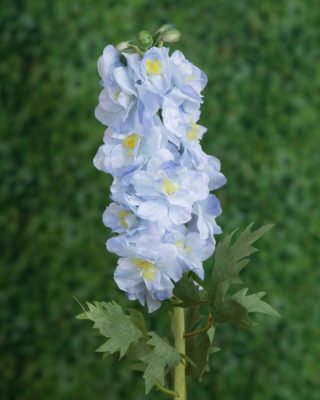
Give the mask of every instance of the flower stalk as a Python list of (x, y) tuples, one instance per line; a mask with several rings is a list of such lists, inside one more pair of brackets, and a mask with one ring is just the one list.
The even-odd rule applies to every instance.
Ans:
[[(184, 309), (179, 307), (174, 307), (173, 312), (173, 327), (175, 346), (176, 351), (183, 355), (187, 354), (186, 353), (186, 345), (184, 336), (185, 328), (185, 322)], [(174, 391), (179, 394), (174, 398), (177, 400), (187, 400), (186, 381), (186, 369), (185, 360), (181, 359), (180, 363), (175, 367), (174, 374)]]

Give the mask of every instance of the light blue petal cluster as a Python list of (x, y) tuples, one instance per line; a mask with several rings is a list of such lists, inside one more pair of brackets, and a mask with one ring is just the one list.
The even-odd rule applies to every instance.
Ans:
[(151, 312), (159, 308), (162, 301), (172, 296), (174, 285), (186, 271), (193, 271), (203, 279), (203, 262), (214, 253), (215, 245), (214, 235), (222, 232), (215, 219), (222, 213), (218, 198), (209, 192), (224, 185), (226, 180), (220, 169), (220, 163), (218, 159), (203, 152), (200, 141), (207, 129), (198, 124), (203, 90), (207, 82), (205, 73), (188, 61), (180, 51), (176, 51), (170, 56), (169, 49), (153, 47), (142, 56), (124, 52), (120, 54), (109, 44), (98, 61), (98, 69), (103, 87), (95, 113), (98, 120), (108, 127), (105, 132), (103, 142), (94, 159), (94, 167), (115, 177), (110, 191), (112, 201), (103, 214), (103, 223), (119, 235), (107, 240), (107, 249), (120, 257), (113, 277), (121, 290), (125, 291), (130, 300), (139, 300)]

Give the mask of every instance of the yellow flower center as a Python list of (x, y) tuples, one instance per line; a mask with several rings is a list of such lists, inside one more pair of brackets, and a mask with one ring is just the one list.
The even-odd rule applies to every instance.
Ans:
[(114, 97), (117, 102), (119, 99), (119, 97), (121, 93), (121, 89), (117, 88), (114, 92)]
[(157, 75), (161, 74), (162, 70), (162, 64), (160, 60), (154, 59), (156, 60), (149, 59), (145, 62), (147, 73), (150, 74)]
[(199, 127), (198, 126), (195, 122), (192, 122), (191, 125), (191, 129), (187, 132), (187, 136), (189, 140), (198, 140)]
[(127, 216), (131, 215), (131, 213), (130, 211), (122, 210), (118, 212), (118, 214), (119, 222), (122, 227), (126, 229), (128, 229), (128, 224), (125, 219)]
[(175, 242), (176, 247), (180, 250), (184, 250), (187, 255), (191, 255), (190, 254), (192, 250), (192, 247), (190, 246), (186, 246), (185, 248), (183, 241), (181, 240), (179, 240)]
[(165, 194), (169, 196), (170, 195), (174, 194), (178, 189), (179, 188), (178, 184), (174, 183), (174, 182), (167, 178), (166, 177), (163, 181), (163, 190)]
[(192, 247), (190, 246), (186, 246), (185, 249), (186, 254), (189, 255), (190, 255), (191, 251), (192, 251)]
[(133, 258), (132, 261), (132, 263), (141, 269), (143, 277), (147, 280), (151, 281), (154, 279), (155, 271), (155, 265), (149, 261), (140, 259), (138, 258)]
[(139, 141), (139, 135), (138, 135), (134, 133), (129, 135), (122, 141), (123, 146), (127, 148), (128, 150), (128, 156), (132, 156), (133, 150), (135, 148)]

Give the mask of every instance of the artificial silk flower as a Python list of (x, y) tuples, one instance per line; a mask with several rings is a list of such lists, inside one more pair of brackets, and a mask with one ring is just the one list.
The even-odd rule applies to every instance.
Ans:
[(168, 229), (162, 239), (164, 243), (171, 243), (175, 245), (177, 249), (177, 255), (176, 259), (180, 264), (184, 272), (189, 271), (195, 272), (200, 278), (204, 278), (203, 262), (213, 254), (215, 247), (215, 241), (212, 235), (206, 239), (201, 239), (199, 232), (190, 230), (184, 224), (179, 226)]
[(150, 171), (136, 171), (132, 176), (132, 183), (136, 192), (140, 199), (142, 199), (137, 211), (137, 215), (142, 218), (154, 221), (164, 218), (168, 219), (175, 225), (186, 223), (191, 219), (191, 214), (192, 206), (195, 201), (204, 199), (209, 195), (208, 184), (208, 176), (204, 173), (183, 168), (173, 162), (162, 166), (162, 168), (156, 172)]
[(169, 54), (169, 49), (164, 47), (161, 48), (153, 47), (145, 53), (143, 58), (136, 54), (125, 54), (129, 66), (134, 72), (137, 84), (145, 87), (150, 91), (158, 95), (160, 98), (168, 92), (171, 88), (171, 72)]
[(137, 112), (137, 91), (135, 87), (132, 71), (125, 66), (120, 61), (119, 54), (113, 46), (109, 45), (104, 50), (103, 54), (98, 61), (98, 70), (101, 77), (101, 84), (103, 89), (99, 97), (99, 103), (96, 108), (95, 115), (98, 120), (105, 125), (116, 127), (118, 129), (131, 128), (135, 121)]
[(120, 133), (109, 127), (105, 132), (104, 137), (104, 144), (98, 150), (93, 162), (96, 168), (114, 176), (122, 176), (140, 167), (158, 150), (162, 149), (167, 143), (167, 137), (164, 126), (157, 123), (145, 128), (143, 125), (137, 125), (131, 130), (125, 133)]
[(125, 51), (118, 53), (113, 46), (107, 46), (97, 64), (103, 88), (96, 111), (97, 118), (109, 127), (105, 132), (103, 142), (94, 159), (94, 165), (100, 170), (113, 176), (114, 180), (111, 186), (111, 203), (103, 214), (103, 223), (119, 235), (107, 240), (107, 249), (120, 257), (114, 278), (119, 288), (127, 293), (128, 299), (140, 301), (151, 312), (158, 308), (163, 300), (169, 299), (172, 295), (175, 282), (179, 280), (184, 272), (192, 271), (204, 278), (203, 262), (214, 253), (215, 245), (214, 235), (222, 232), (215, 219), (221, 213), (220, 202), (209, 192), (223, 186), (226, 181), (220, 170), (220, 163), (218, 159), (205, 153), (201, 147), (201, 140), (207, 129), (198, 123), (202, 98), (201, 92), (206, 85), (207, 79), (204, 73), (187, 60), (181, 52), (174, 52), (170, 57), (168, 48), (152, 47), (142, 55)]
[[(247, 257), (253, 250), (252, 244), (270, 229), (271, 224), (252, 231), (252, 224), (235, 238), (232, 233), (219, 243), (210, 279), (205, 278), (204, 262), (215, 252), (216, 236), (222, 231), (216, 220), (222, 211), (219, 200), (212, 192), (226, 184), (219, 160), (203, 151), (201, 141), (207, 129), (199, 123), (200, 109), (203, 99), (202, 92), (207, 82), (206, 74), (186, 59), (181, 51), (171, 53), (163, 44), (177, 41), (181, 33), (171, 24), (164, 24), (156, 32), (140, 31), (135, 40), (119, 43), (116, 48), (108, 45), (97, 63), (103, 88), (96, 111), (97, 118), (109, 127), (94, 158), (95, 167), (112, 176), (110, 202), (103, 214), (103, 223), (116, 234), (106, 241), (106, 249), (119, 257), (113, 276), (118, 288), (124, 292), (129, 300), (137, 301), (151, 313), (158, 309), (163, 303), (172, 310), (172, 334), (174, 338), (174, 347), (166, 340), (146, 328), (143, 315), (133, 308), (125, 310), (115, 302), (99, 302), (87, 303), (87, 308), (78, 318), (91, 320), (94, 326), (107, 340), (98, 350), (106, 354), (118, 352), (123, 356), (136, 360), (143, 368), (147, 395), (153, 386), (175, 399), (187, 400), (186, 371), (199, 380), (208, 368), (209, 356), (212, 349), (215, 331), (220, 323), (230, 323), (246, 330), (255, 325), (249, 316), (253, 311), (279, 317), (275, 310), (261, 299), (265, 293), (250, 293), (246, 287), (234, 290), (232, 284), (241, 282), (239, 272), (248, 261)], [(166, 375), (174, 369), (173, 389), (166, 386)]]
[(182, 52), (178, 50), (175, 50), (170, 58), (170, 60), (173, 66), (172, 71), (172, 79), (176, 87), (180, 89), (180, 91), (191, 94), (192, 90), (194, 92), (194, 96), (200, 98), (200, 93), (205, 87), (207, 83), (207, 77), (205, 73), (186, 59)]
[(185, 130), (185, 124), (192, 120), (192, 121), (197, 122), (200, 116), (200, 101), (186, 94), (175, 88), (164, 98), (162, 105), (162, 115), (164, 126), (170, 131), (178, 136), (181, 136)]
[(127, 232), (129, 234), (134, 232), (138, 228), (139, 224), (139, 220), (133, 212), (129, 209), (123, 206), (116, 203), (111, 203), (106, 209), (103, 215), (103, 221), (104, 225), (108, 227), (117, 233), (123, 233)]
[(193, 211), (197, 221), (196, 225), (200, 234), (200, 238), (204, 240), (211, 237), (215, 234), (220, 234), (221, 230), (220, 226), (216, 224), (216, 219), (222, 212), (221, 208), (220, 203), (216, 196), (211, 194), (204, 200), (197, 202), (193, 205)]
[(177, 255), (177, 248), (172, 244), (161, 243), (160, 238), (147, 229), (131, 236), (126, 235), (122, 235), (108, 240), (107, 245), (108, 250), (113, 252), (120, 256), (119, 262), (114, 274), (114, 278), (120, 289), (126, 291), (129, 298), (138, 299), (143, 306), (146, 302), (150, 312), (160, 307), (160, 301), (164, 300), (171, 297), (174, 285), (182, 276), (183, 270), (180, 264), (176, 261)]

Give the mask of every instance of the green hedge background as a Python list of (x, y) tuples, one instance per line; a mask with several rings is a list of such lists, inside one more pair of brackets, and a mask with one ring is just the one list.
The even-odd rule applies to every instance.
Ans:
[[(204, 143), (205, 150), (221, 159), (228, 184), (218, 192), (225, 212), (219, 221), (225, 233), (254, 221), (259, 225), (273, 221), (277, 226), (259, 244), (260, 250), (243, 277), (254, 289), (267, 291), (269, 302), (284, 315), (280, 321), (262, 317), (253, 334), (222, 326), (216, 337), (216, 344), (223, 349), (213, 357), (210, 374), (206, 375), (202, 384), (189, 383), (189, 399), (286, 400), (316, 400), (320, 398), (320, 321), (319, 302), (320, 164), (319, 149), (320, 69), (319, 65), (320, 9), (318, 0), (229, 0), (165, 1), (137, 0), (74, 1), (2, 0), (0, 12), (0, 120), (1, 228), (0, 275), (0, 398), (19, 400), (87, 400), (144, 399), (143, 380), (114, 357), (104, 360), (94, 351), (102, 340), (91, 335), (89, 324), (74, 319), (80, 308), (71, 296), (76, 295), (80, 300), (116, 300), (125, 306), (129, 303), (117, 289), (111, 277), (117, 259), (105, 251), (104, 243), (109, 234), (100, 221), (108, 196), (110, 179), (93, 168), (92, 159), (101, 142), (104, 128), (94, 118), (93, 112), (99, 91), (96, 61), (106, 44), (130, 39), (141, 29), (153, 30), (168, 21), (176, 24), (183, 34), (179, 47), (189, 59), (206, 71), (209, 77), (201, 123), (209, 128)], [(151, 317), (150, 327), (168, 334), (167, 312), (163, 309)], [(162, 394), (153, 391), (149, 399), (165, 399)]]

